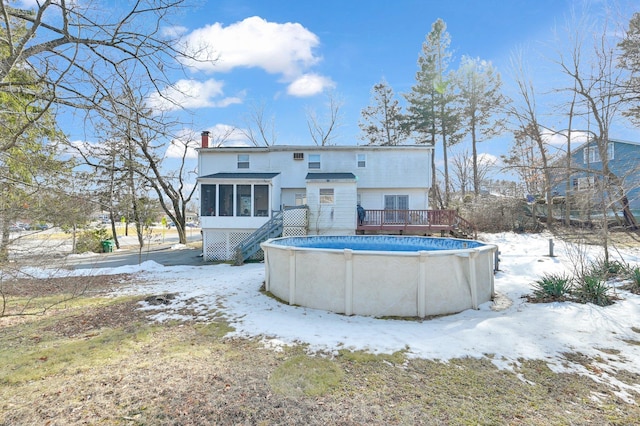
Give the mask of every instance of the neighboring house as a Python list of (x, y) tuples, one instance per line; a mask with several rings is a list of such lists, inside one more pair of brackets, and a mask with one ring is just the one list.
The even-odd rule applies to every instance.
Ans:
[(198, 163), (201, 207), (200, 220), (203, 236), (203, 253), (205, 260), (233, 260), (236, 247), (253, 233), (271, 220), (282, 217), (282, 212), (286, 207), (306, 206), (303, 219), (291, 216), (293, 233), (344, 235), (354, 234), (358, 226), (356, 206), (360, 204), (364, 209), (411, 210), (427, 210), (429, 203), (428, 195), (431, 184), (431, 147), (423, 145), (381, 146), (281, 146), (257, 147), (209, 147), (209, 132), (202, 132), (202, 146), (198, 151)]
[[(565, 196), (571, 196), (577, 208), (596, 208), (603, 203), (618, 211), (622, 211), (622, 205), (619, 200), (620, 196), (610, 191), (602, 191), (601, 183), (607, 180), (611, 187), (621, 186), (625, 193), (631, 210), (640, 210), (640, 143), (612, 139), (608, 142), (607, 153), (609, 170), (616, 176), (619, 186), (602, 176), (602, 163), (596, 142), (587, 142), (572, 150), (571, 157), (571, 172), (567, 174), (566, 159), (561, 159), (555, 162), (554, 183), (552, 187), (554, 195)], [(567, 193), (567, 178), (569, 185), (569, 190)], [(612, 199), (614, 204), (610, 205)]]

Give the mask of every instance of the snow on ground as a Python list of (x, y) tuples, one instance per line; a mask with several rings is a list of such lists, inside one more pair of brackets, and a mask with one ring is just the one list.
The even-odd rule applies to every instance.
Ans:
[[(544, 359), (555, 372), (577, 372), (614, 385), (622, 398), (632, 401), (630, 394), (640, 393), (640, 384), (625, 385), (617, 381), (607, 373), (621, 369), (640, 374), (640, 333), (640, 296), (616, 289), (620, 300), (607, 307), (566, 302), (537, 304), (528, 303), (522, 296), (532, 293), (531, 284), (546, 273), (572, 272), (574, 263), (584, 256), (593, 259), (602, 258), (601, 248), (574, 245), (555, 240), (554, 250), (556, 257), (549, 257), (549, 234), (524, 235), (506, 233), (481, 235), (480, 240), (498, 245), (501, 254), (500, 270), (495, 277), (496, 302), (484, 303), (479, 309), (423, 321), (388, 320), (355, 316), (347, 316), (301, 307), (287, 306), (258, 292), (264, 280), (264, 265), (248, 264), (238, 267), (225, 264), (201, 266), (182, 266), (164, 267), (154, 262), (117, 268), (94, 270), (93, 274), (140, 272), (147, 284), (129, 288), (125, 292), (146, 294), (179, 293), (170, 306), (145, 306), (144, 309), (158, 310), (154, 318), (159, 321), (177, 317), (176, 311), (190, 300), (197, 300), (197, 309), (204, 321), (208, 315), (223, 313), (235, 330), (231, 335), (260, 338), (267, 346), (277, 349), (286, 344), (307, 344), (310, 351), (333, 353), (340, 349), (363, 350), (381, 354), (404, 350), (408, 356), (446, 361), (453, 358), (489, 356), (499, 368), (510, 368), (523, 359)], [(563, 353), (580, 353), (594, 360), (590, 369), (566, 359)], [(629, 249), (620, 252), (625, 262), (636, 265), (640, 260), (640, 249)]]

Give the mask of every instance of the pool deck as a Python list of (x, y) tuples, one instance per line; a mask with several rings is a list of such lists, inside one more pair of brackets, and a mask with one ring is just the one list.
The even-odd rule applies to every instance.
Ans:
[(443, 237), (447, 234), (463, 238), (477, 238), (477, 231), (473, 224), (458, 215), (455, 210), (367, 210), (365, 219), (357, 225), (356, 234), (388, 234), (413, 235), (428, 235), (439, 234)]

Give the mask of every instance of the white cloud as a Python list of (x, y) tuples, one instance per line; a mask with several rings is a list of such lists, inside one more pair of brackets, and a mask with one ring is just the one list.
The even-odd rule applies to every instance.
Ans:
[(326, 89), (330, 89), (335, 87), (335, 83), (329, 78), (315, 74), (306, 74), (299, 77), (288, 86), (287, 91), (289, 95), (300, 97), (306, 97), (315, 95), (321, 93)]
[(188, 65), (199, 70), (208, 71), (227, 72), (237, 67), (259, 67), (270, 73), (292, 77), (298, 75), (303, 70), (317, 63), (321, 59), (313, 53), (313, 49), (320, 43), (318, 37), (298, 23), (279, 23), (269, 22), (260, 17), (254, 16), (224, 27), (219, 22), (194, 31), (185, 37), (185, 41), (191, 50), (201, 62), (191, 60)]
[(61, 155), (68, 155), (72, 157), (79, 158), (83, 156), (92, 157), (103, 154), (108, 150), (108, 146), (104, 143), (92, 142), (81, 140), (73, 140), (75, 141), (70, 141), (68, 145), (61, 144), (57, 146)]
[(223, 124), (216, 124), (210, 131), (210, 146), (247, 146), (251, 145), (244, 132), (240, 129), (234, 126)]
[(183, 108), (225, 107), (232, 104), (242, 103), (241, 97), (228, 97), (220, 99), (215, 99), (224, 96), (223, 87), (224, 83), (218, 80), (210, 79), (203, 82), (190, 79), (192, 80), (180, 80), (172, 86), (165, 88), (162, 94), (154, 94), (148, 98), (148, 104), (151, 108), (166, 111), (177, 110)]
[(330, 88), (335, 85), (329, 78), (307, 72), (322, 59), (313, 52), (319, 45), (319, 38), (299, 23), (281, 23), (269, 22), (260, 17), (254, 16), (227, 26), (217, 23), (196, 30), (185, 36), (183, 40), (197, 60), (188, 60), (184, 63), (195, 70), (209, 72), (230, 72), (237, 68), (260, 68), (268, 73), (280, 75), (282, 83), (290, 83), (286, 93), (294, 96), (309, 96), (320, 93), (326, 88)]
[[(193, 159), (197, 158), (197, 153), (196, 148), (201, 147), (201, 140), (200, 131), (196, 131), (192, 129), (183, 129), (180, 133), (167, 147), (165, 154), (165, 158), (182, 158), (186, 145), (187, 150), (186, 159)], [(242, 130), (234, 126), (225, 124), (217, 124), (209, 129), (209, 147), (226, 146), (250, 146), (251, 144)]]
[[(199, 147), (199, 141), (195, 140), (189, 137), (185, 133), (185, 137), (179, 137), (171, 141), (167, 148), (165, 154), (165, 158), (176, 158), (181, 159), (184, 155), (186, 159), (197, 159), (197, 152), (195, 149)], [(186, 149), (186, 155), (185, 152), (185, 147)]]
[(479, 154), (478, 155), (478, 163), (481, 165), (492, 166), (500, 164), (500, 160), (497, 156), (487, 153), (481, 153)]
[(162, 30), (162, 35), (169, 37), (178, 37), (183, 35), (187, 33), (189, 29), (183, 26), (170, 26), (168, 27), (164, 27)]
[[(567, 143), (567, 131), (562, 131), (560, 132), (544, 132), (543, 136), (548, 144), (558, 148), (565, 148)], [(588, 140), (589, 135), (587, 132), (574, 130), (571, 134), (571, 141), (574, 146), (584, 143)]]

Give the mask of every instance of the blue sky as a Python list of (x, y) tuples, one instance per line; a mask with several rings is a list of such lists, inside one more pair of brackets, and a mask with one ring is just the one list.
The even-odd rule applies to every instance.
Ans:
[[(220, 54), (218, 63), (204, 72), (195, 72), (190, 76), (197, 80), (214, 79), (222, 85), (219, 94), (212, 99), (226, 106), (200, 109), (196, 116), (203, 127), (212, 130), (219, 124), (240, 125), (250, 103), (262, 103), (274, 118), (280, 144), (311, 144), (306, 123), (306, 110), (313, 107), (320, 117), (326, 110), (326, 93), (330, 91), (343, 102), (342, 124), (335, 142), (341, 144), (358, 144), (360, 111), (370, 104), (370, 90), (384, 77), (398, 96), (409, 91), (414, 82), (421, 45), (435, 20), (442, 17), (452, 38), (451, 49), (454, 53), (453, 68), (462, 55), (490, 60), (500, 69), (507, 64), (509, 56), (514, 48), (543, 40), (571, 8), (571, 3), (562, 1), (421, 1), (403, 0), (394, 2), (375, 0), (367, 2), (339, 1), (308, 2), (303, 1), (206, 1), (200, 11), (185, 15), (183, 23), (193, 37), (206, 37), (214, 52)], [(246, 49), (245, 43), (252, 44), (258, 42), (245, 34), (250, 32), (261, 33), (263, 43), (269, 38), (281, 50), (292, 49), (279, 57), (279, 65), (235, 57), (237, 65), (231, 68), (226, 65), (226, 56)], [(312, 75), (317, 79), (305, 89), (292, 90), (290, 86), (299, 75)], [(224, 45), (215, 42), (224, 37)], [(247, 48), (246, 55), (256, 54)]]
[[(300, 0), (187, 0), (196, 5), (172, 15), (170, 31), (180, 35), (192, 45), (205, 47), (218, 61), (187, 65), (185, 75), (176, 75), (176, 85), (182, 92), (165, 92), (185, 107), (189, 113), (181, 113), (195, 133), (208, 129), (214, 135), (232, 128), (247, 128), (247, 116), (255, 105), (263, 105), (266, 120), (272, 120), (279, 145), (298, 145), (313, 144), (307, 125), (307, 112), (314, 109), (321, 122), (327, 111), (327, 94), (331, 93), (342, 103), (340, 125), (333, 143), (341, 145), (360, 144), (358, 123), (362, 110), (371, 104), (371, 88), (384, 78), (404, 105), (401, 94), (409, 91), (414, 83), (421, 46), (433, 23), (439, 18), (444, 20), (451, 38), (452, 69), (456, 68), (463, 55), (491, 61), (501, 74), (507, 91), (511, 83), (509, 60), (515, 49), (524, 49), (534, 66), (536, 85), (542, 95), (556, 74), (550, 61), (559, 45), (553, 41), (555, 30), (564, 25), (572, 11), (586, 14), (596, 20), (602, 17), (606, 8), (605, 1), (559, 0), (395, 0), (339, 0), (308, 1)], [(496, 157), (507, 152), (510, 138), (506, 135), (480, 145), (479, 152)], [(633, 11), (639, 10), (632, 0), (620, 0), (615, 4), (623, 13), (616, 23), (626, 26)], [(623, 128), (611, 137), (628, 140), (640, 140), (638, 129)], [(235, 143), (241, 142), (242, 134), (231, 136)], [(463, 141), (456, 149), (469, 147), (468, 141)], [(69, 129), (72, 139), (91, 135), (76, 135)], [(163, 103), (155, 101), (156, 108), (161, 108)]]
[[(544, 84), (553, 78), (549, 75), (551, 52), (558, 47), (553, 34), (566, 23), (571, 12), (586, 13), (595, 20), (605, 14), (605, 3), (596, 1), (529, 0), (439, 1), (400, 0), (394, 2), (375, 0), (365, 2), (328, 0), (320, 2), (294, 1), (221, 0), (202, 2), (202, 6), (175, 18), (187, 40), (198, 45), (206, 44), (219, 61), (205, 66), (193, 66), (180, 86), (195, 95), (184, 104), (193, 104), (194, 131), (209, 130), (215, 133), (230, 126), (246, 128), (246, 117), (253, 105), (263, 105), (266, 118), (273, 119), (278, 144), (312, 144), (307, 125), (308, 110), (314, 110), (321, 121), (327, 112), (327, 94), (332, 93), (342, 104), (340, 125), (333, 143), (343, 145), (362, 143), (358, 126), (361, 110), (371, 104), (371, 88), (384, 78), (403, 104), (401, 94), (409, 91), (414, 83), (421, 46), (434, 21), (442, 17), (451, 36), (452, 68), (457, 68), (460, 58), (464, 55), (491, 61), (502, 75), (507, 92), (510, 84), (509, 61), (515, 49), (523, 49), (530, 54), (541, 92), (547, 90)], [(496, 157), (507, 152), (509, 139), (507, 135), (481, 144), (480, 151)], [(615, 138), (638, 140), (636, 129), (623, 129)], [(629, 3), (619, 6), (626, 15), (620, 22), (626, 24), (632, 10)], [(462, 149), (469, 144), (463, 142), (458, 148)]]

